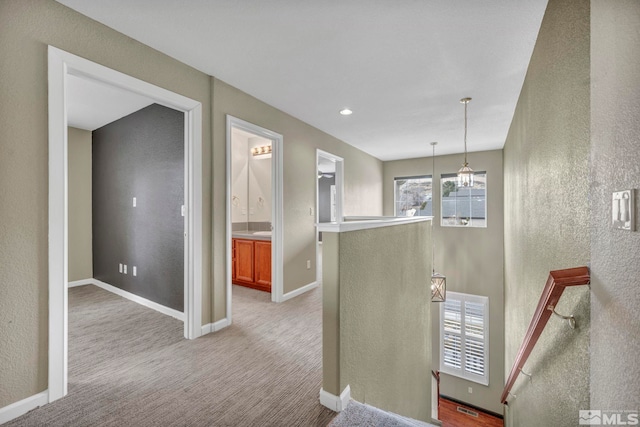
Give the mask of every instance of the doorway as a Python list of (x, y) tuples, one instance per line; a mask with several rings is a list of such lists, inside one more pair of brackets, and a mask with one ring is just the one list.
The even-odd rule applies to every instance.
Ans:
[[(283, 174), (282, 170), (283, 158), (282, 148), (283, 136), (274, 132), (227, 114), (226, 125), (226, 243), (226, 303), (227, 323), (232, 324), (232, 287), (234, 266), (233, 257), (234, 250), (232, 243), (234, 216), (240, 221), (244, 221), (243, 216), (247, 219), (247, 223), (252, 222), (256, 223), (254, 232), (268, 236), (270, 230), (271, 247), (271, 302), (283, 302), (283, 250), (282, 246), (283, 236)], [(256, 192), (246, 192), (246, 196), (234, 193), (234, 188), (238, 183), (234, 182), (233, 169), (234, 134), (247, 137), (247, 154), (257, 158), (270, 156), (270, 178), (262, 178), (270, 180), (270, 195), (268, 198), (263, 189)], [(250, 221), (252, 214), (260, 216), (260, 221)], [(270, 216), (265, 212), (270, 204)], [(246, 183), (242, 185), (250, 186), (248, 177)], [(268, 217), (271, 221), (263, 221)], [(262, 230), (266, 226), (269, 230)]]
[(184, 113), (184, 139), (185, 143), (184, 174), (185, 209), (184, 236), (184, 338), (194, 339), (201, 335), (202, 259), (202, 105), (198, 102), (53, 47), (48, 47), (49, 116), (49, 282), (49, 403), (67, 395), (68, 339), (68, 296), (67, 292), (68, 274), (68, 166), (67, 101), (68, 79), (72, 76), (93, 81), (108, 86), (147, 97), (156, 103)]
[[(316, 172), (317, 176), (316, 195), (316, 223), (331, 222), (342, 222), (344, 219), (343, 211), (344, 177), (344, 160), (340, 157), (319, 149), (317, 149), (316, 156)], [(318, 266), (316, 274), (316, 282), (321, 284), (322, 276), (322, 234), (316, 229), (316, 265)]]

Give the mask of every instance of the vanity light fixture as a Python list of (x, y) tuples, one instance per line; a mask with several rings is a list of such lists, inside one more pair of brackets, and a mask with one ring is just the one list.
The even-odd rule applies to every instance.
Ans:
[(252, 155), (255, 156), (268, 155), (272, 153), (272, 147), (271, 145), (268, 145), (264, 146), (260, 146), (252, 148), (251, 151)]
[[(432, 229), (432, 264), (431, 287), (431, 302), (444, 302), (446, 299), (446, 276), (435, 272), (435, 244), (433, 238), (433, 224), (434, 218), (431, 223)], [(435, 146), (439, 143), (435, 142), (431, 142), (432, 150), (432, 202), (435, 198), (433, 196), (433, 192), (436, 174), (435, 173)]]
[(348, 108), (345, 108), (340, 111), (341, 116), (342, 115), (347, 116), (353, 114), (353, 112), (352, 110)]
[(458, 172), (458, 187), (472, 187), (474, 182), (474, 171), (468, 166), (467, 157), (467, 107), (472, 98), (468, 97), (464, 97), (459, 101), (465, 105), (464, 109), (465, 113), (464, 118), (464, 162), (462, 168)]

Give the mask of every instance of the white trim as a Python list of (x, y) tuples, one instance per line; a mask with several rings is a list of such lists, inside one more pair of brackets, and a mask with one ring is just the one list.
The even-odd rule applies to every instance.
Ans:
[(184, 321), (185, 317), (184, 313), (139, 296), (109, 284), (96, 279), (93, 279), (90, 283), (105, 290), (129, 300), (179, 320)]
[(49, 394), (48, 389), (44, 391), (4, 407), (0, 409), (0, 425), (8, 422), (30, 411), (46, 404), (49, 402)]
[(93, 278), (88, 278), (90, 279), (85, 279), (69, 282), (68, 281), (67, 288), (68, 288), (81, 286), (93, 284), (94, 280)]
[(344, 232), (368, 229), (390, 226), (408, 224), (426, 221), (431, 221), (432, 217), (423, 216), (421, 217), (380, 217), (377, 219), (373, 219), (350, 221), (339, 223), (320, 223), (316, 224), (319, 231), (328, 232)]
[(313, 281), (315, 282), (310, 283), (299, 288), (289, 292), (283, 295), (282, 299), (282, 303), (283, 302), (298, 296), (309, 291), (318, 287), (318, 281)]
[(67, 286), (68, 270), (68, 216), (67, 209), (68, 189), (66, 93), (66, 75), (72, 75), (93, 80), (153, 99), (156, 103), (185, 113), (185, 206), (187, 210), (185, 221), (185, 294), (184, 336), (190, 339), (197, 338), (201, 332), (202, 284), (202, 104), (197, 101), (127, 75), (61, 50), (52, 46), (48, 46), (49, 190), (49, 212), (48, 216), (49, 244), (48, 252), (49, 266), (49, 361), (48, 366), (49, 402), (56, 400), (67, 394), (68, 308)]
[(339, 397), (327, 392), (321, 388), (320, 393), (320, 403), (324, 406), (332, 410), (332, 411), (339, 412), (346, 408), (350, 400), (350, 387), (348, 384)]
[(227, 114), (226, 119), (226, 232), (226, 315), (230, 325), (232, 321), (232, 258), (231, 253), (232, 225), (231, 202), (232, 193), (231, 172), (231, 157), (232, 129), (237, 128), (272, 141), (272, 224), (273, 228), (271, 240), (272, 244), (272, 285), (271, 298), (273, 302), (283, 302), (283, 267), (284, 263), (283, 248), (283, 136), (277, 133), (232, 116)]
[(139, 296), (99, 280), (91, 278), (93, 279), (86, 279), (70, 282), (68, 284), (68, 288), (89, 285), (94, 285), (114, 294), (118, 295), (133, 302), (134, 302), (184, 322), (184, 313)]
[(223, 319), (216, 321), (217, 322), (207, 324), (202, 326), (202, 331), (201, 335), (205, 335), (207, 334), (216, 332), (229, 326), (230, 322), (227, 318), (223, 318)]

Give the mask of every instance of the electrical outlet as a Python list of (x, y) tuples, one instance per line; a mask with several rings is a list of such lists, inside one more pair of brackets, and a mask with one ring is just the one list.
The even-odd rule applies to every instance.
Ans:
[(314, 215), (314, 208), (312, 207), (310, 207), (309, 211), (309, 215), (312, 216)]
[(132, 268), (132, 274), (133, 276), (137, 276), (137, 268), (138, 267), (134, 266)]
[(472, 387), (468, 387), (468, 393), (471, 394), (473, 393), (473, 391)]
[(127, 266), (125, 263), (123, 266), (123, 273), (126, 274), (127, 274)]
[(119, 273), (122, 273), (123, 271), (123, 264), (121, 263), (119, 263)]
[(306, 263), (306, 268), (309, 269), (311, 268), (311, 264), (310, 260), (307, 260)]

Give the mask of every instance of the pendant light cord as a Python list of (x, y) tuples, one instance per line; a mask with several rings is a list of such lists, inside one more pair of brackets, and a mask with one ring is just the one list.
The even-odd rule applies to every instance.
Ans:
[(467, 162), (467, 112), (468, 100), (463, 103), (465, 104), (464, 111), (465, 109), (464, 122), (464, 161), (465, 167), (468, 163)]
[[(432, 148), (432, 214), (433, 214), (434, 189), (435, 175), (435, 145), (437, 145), (437, 142), (431, 142)], [(434, 226), (434, 222), (435, 216), (432, 215), (432, 254), (432, 274), (435, 274), (435, 246), (434, 235), (433, 231), (435, 230)]]

